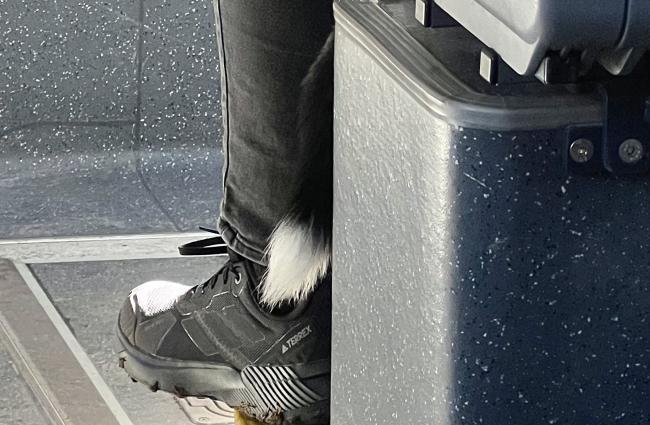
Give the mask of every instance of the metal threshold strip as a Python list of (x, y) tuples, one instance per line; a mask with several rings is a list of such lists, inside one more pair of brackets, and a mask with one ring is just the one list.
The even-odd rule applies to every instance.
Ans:
[(168, 233), (166, 234), (144, 234), (74, 237), (42, 238), (6, 240), (0, 240), (0, 258), (15, 260), (28, 264), (74, 262), (172, 258), (179, 257), (177, 246), (202, 237), (206, 237), (205, 233)]
[[(48, 422), (54, 425), (134, 425), (31, 271), (28, 264), (39, 264), (179, 258), (178, 246), (207, 236), (199, 232), (140, 234), (13, 239), (0, 239), (0, 347), (7, 351)], [(233, 411), (222, 403), (196, 398), (178, 400), (183, 411), (194, 423), (233, 424)]]
[(90, 359), (63, 320), (27, 266), (23, 263), (0, 259), (0, 341), (8, 351), (51, 424), (133, 425)]

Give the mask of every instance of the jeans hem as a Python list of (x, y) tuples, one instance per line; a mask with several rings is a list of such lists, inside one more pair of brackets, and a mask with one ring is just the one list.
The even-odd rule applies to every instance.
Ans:
[(232, 225), (222, 217), (219, 217), (217, 227), (228, 247), (240, 255), (250, 260), (263, 266), (269, 266), (264, 253), (264, 252), (254, 247), (247, 241), (242, 236)]

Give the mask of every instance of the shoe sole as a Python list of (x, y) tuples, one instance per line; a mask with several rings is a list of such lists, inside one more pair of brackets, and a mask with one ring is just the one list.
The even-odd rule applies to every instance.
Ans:
[[(329, 381), (329, 369), (320, 363), (310, 368), (303, 365), (285, 366), (247, 366), (241, 372), (225, 364), (204, 363), (155, 357), (138, 349), (132, 345), (118, 328), (116, 333), (122, 349), (118, 354), (119, 366), (124, 369), (133, 381), (145, 384), (154, 392), (159, 390), (172, 393), (179, 397), (207, 397), (221, 401), (253, 418), (272, 424), (293, 425), (329, 425), (329, 400), (312, 391), (303, 381)], [(295, 370), (300, 370), (300, 375)]]

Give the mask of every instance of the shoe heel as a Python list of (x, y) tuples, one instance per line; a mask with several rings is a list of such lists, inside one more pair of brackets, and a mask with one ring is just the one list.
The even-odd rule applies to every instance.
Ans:
[[(294, 371), (291, 367), (285, 366), (247, 366), (241, 373), (243, 383), (256, 399), (258, 407), (267, 412), (283, 413), (285, 418), (313, 416), (319, 418), (319, 423), (323, 423), (323, 410), (328, 410), (329, 400), (329, 394), (325, 395), (319, 394), (307, 385)], [(329, 375), (323, 376), (322, 380), (329, 379)], [(315, 379), (310, 377), (309, 381)]]

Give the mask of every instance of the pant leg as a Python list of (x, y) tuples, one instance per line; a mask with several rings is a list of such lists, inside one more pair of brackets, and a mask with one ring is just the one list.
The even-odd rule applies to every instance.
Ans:
[(224, 188), (218, 227), (228, 245), (237, 253), (261, 264), (265, 263), (263, 253), (268, 239), (274, 228), (290, 209), (302, 178), (299, 165), (311, 149), (298, 143), (295, 131), (297, 104), (301, 82), (333, 27), (332, 0), (214, 0), (222, 77), (222, 105), (224, 121)]

